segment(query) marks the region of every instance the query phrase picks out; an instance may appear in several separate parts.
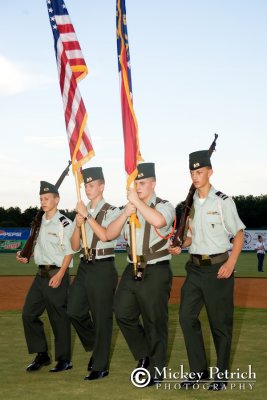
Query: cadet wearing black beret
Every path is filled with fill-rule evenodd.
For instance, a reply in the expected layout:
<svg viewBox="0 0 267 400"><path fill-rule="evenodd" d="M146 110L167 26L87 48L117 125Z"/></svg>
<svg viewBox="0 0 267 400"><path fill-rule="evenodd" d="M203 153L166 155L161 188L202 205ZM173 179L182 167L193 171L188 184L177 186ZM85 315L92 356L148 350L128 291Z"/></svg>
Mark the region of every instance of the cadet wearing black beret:
<svg viewBox="0 0 267 400"><path fill-rule="evenodd" d="M51 360L48 354L48 345L43 324L40 319L40 315L46 310L48 314L50 323L55 337L55 359L57 362L56 366L49 371L52 372L58 372L70 369L72 368L71 355L71 335L70 322L67 315L66 308L69 285L69 277L68 268L73 266L72 256L73 252L71 248L70 239L72 231L71 226L72 222L57 210L59 198L58 188L54 185L46 181L41 181L39 191L41 203L44 213L34 249L34 260L38 268L36 276L28 293L23 307L22 316L26 341L29 353L38 353L33 361L27 368L28 372L38 371L41 367L51 364ZM17 254L17 260L22 263L28 262L28 260L20 256L20 251Z"/></svg>
<svg viewBox="0 0 267 400"><path fill-rule="evenodd" d="M81 249L81 225L85 223L86 238L88 251L88 259L84 254L79 265L76 278L71 286L70 291L67 312L72 323L77 332L85 351L93 351L87 367L88 373L84 380L94 380L106 377L109 373L109 363L113 317L113 298L117 283L118 276L114 260L115 256L114 249L116 241L107 241L105 234L106 227L120 212L119 208L114 207L107 203L103 197L105 178L101 167L91 167L82 170L86 194L89 201L87 206L82 202L78 202L76 209L77 213L75 227L72 237L72 244L73 250L77 251Z"/></svg>
<svg viewBox="0 0 267 400"><path fill-rule="evenodd" d="M184 337L191 372L195 373L195 377L182 383L182 387L188 388L198 382L199 376L204 380L211 378L215 381L209 385L209 390L223 390L227 384L227 374L229 370L233 322L233 300L234 278L233 271L242 247L245 227L239 217L233 200L213 187L210 182L212 172L210 158L208 149L194 152L189 155L189 167L192 181L196 189L193 200L193 205L189 217L189 225L188 236L182 246L189 247L190 258L186 265L187 276L181 290L181 299L179 315L180 322ZM204 304L206 308L217 354L217 363L218 373L211 377L208 371L208 364L205 351L199 315ZM228 255L230 233L234 238L232 253ZM169 251L172 254L181 252L179 247Z"/></svg>
<svg viewBox="0 0 267 400"><path fill-rule="evenodd" d="M175 213L174 207L169 201L158 198L155 192L156 180L155 167L154 163L139 163L137 167L137 175L135 180L136 190L128 189L127 197L129 202L120 216L108 226L107 233L108 240L120 235L122 231L128 242L128 264L124 271L115 296L114 309L117 322L137 363L137 367L146 368L150 373L151 378L147 385L153 385L157 379L161 378L156 371L162 371L166 365L168 330L168 301L171 289L172 275L170 264L171 257L168 253L168 243L167 236L171 231ZM132 212L136 212L140 225L136 230L136 247L138 266L137 274L134 273L131 233L129 218Z"/></svg>

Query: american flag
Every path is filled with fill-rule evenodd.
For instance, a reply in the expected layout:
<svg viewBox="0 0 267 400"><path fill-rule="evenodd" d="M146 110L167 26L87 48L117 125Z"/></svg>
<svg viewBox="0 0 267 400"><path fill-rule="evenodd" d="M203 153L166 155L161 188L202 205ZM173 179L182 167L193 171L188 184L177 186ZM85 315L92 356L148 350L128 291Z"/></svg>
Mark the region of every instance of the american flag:
<svg viewBox="0 0 267 400"><path fill-rule="evenodd" d="M47 0L47 5L50 22L54 38L54 42L59 78L60 88L62 96L64 109L66 127L72 162L72 168L74 173L80 170L81 166L94 156L94 152L91 141L89 131L86 124L87 120L87 113L79 89L77 85L77 81L82 79L88 72L85 61L65 4L63 0Z"/></svg>
<svg viewBox="0 0 267 400"><path fill-rule="evenodd" d="M121 98L122 116L124 140L124 149L125 169L128 176L127 186L130 186L137 174L137 170L136 168L138 161L142 160L139 146L138 125L133 107L133 100L131 76L130 54L127 29L126 12L125 0L117 0L116 13L117 39L118 65L119 71Z"/></svg>

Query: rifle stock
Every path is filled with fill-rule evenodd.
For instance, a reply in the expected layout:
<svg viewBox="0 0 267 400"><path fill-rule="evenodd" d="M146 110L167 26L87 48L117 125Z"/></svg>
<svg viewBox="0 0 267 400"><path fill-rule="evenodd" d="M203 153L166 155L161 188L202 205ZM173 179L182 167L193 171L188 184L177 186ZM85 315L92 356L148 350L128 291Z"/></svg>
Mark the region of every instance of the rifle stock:
<svg viewBox="0 0 267 400"><path fill-rule="evenodd" d="M25 245L20 254L20 256L24 258L24 257L28 259L28 264L32 255L34 246L35 243L39 232L44 211L40 208L40 209L36 215L31 223L31 227L30 234L25 244ZM58 189L62 183L64 179L68 174L71 163L71 161L69 161L67 166L62 173L57 181L55 185Z"/></svg>
<svg viewBox="0 0 267 400"><path fill-rule="evenodd" d="M184 240L185 231L189 214L193 203L193 197L196 190L196 189L192 183L191 185L188 194L185 201L184 200L183 210L180 218L179 225L172 241L172 247L176 247L177 246L182 247ZM215 151L216 143L218 136L219 135L215 134L215 137L209 149L209 155L211 156L214 151Z"/></svg>

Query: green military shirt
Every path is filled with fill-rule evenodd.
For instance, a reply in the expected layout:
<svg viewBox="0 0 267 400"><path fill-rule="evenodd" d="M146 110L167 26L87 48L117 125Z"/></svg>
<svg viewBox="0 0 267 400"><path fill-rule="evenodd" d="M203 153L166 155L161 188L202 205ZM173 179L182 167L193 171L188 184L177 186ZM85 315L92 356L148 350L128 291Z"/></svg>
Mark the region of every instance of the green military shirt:
<svg viewBox="0 0 267 400"><path fill-rule="evenodd" d="M121 211L118 207L109 206L111 207L106 211L105 210L105 215L102 221L101 226L105 227L106 228L113 220L117 218ZM99 239L96 246L96 249L114 248L116 245L116 240L111 241L103 242ZM103 198L96 206L94 210L90 210L89 204L87 205L87 209L92 215L95 220L97 216L101 209L104 205L106 202ZM92 241L94 232L93 231L88 223L85 223L86 235L87 244L88 248L91 248ZM110 257L110 255L106 255L100 256L96 255L97 259Z"/></svg>
<svg viewBox="0 0 267 400"><path fill-rule="evenodd" d="M34 260L37 265L56 265L60 267L65 256L74 253L71 247L70 239L72 232L72 221L67 218L58 211L54 215L51 220L47 220L45 214L43 215L40 229L34 250ZM70 268L74 265L72 260L69 266Z"/></svg>
<svg viewBox="0 0 267 400"><path fill-rule="evenodd" d="M166 236L170 233L174 219L175 215L175 210L173 206L170 202L166 201L162 201L156 204L156 194L153 194L147 205L151 206L152 202L155 205L155 209L162 214L166 221L166 226L162 228L157 229L161 236ZM141 226L140 228L136 228L136 235L137 255L142 255L143 241L144 237L145 225L146 222L143 216L137 210L137 216ZM162 239L156 232L152 225L150 228L150 234L149 247L151 247L162 240ZM130 247L130 229L129 218L124 227L122 232ZM172 259L170 254L163 257L154 260L148 261L148 264L153 264L160 261ZM163 250L168 248L168 240L159 250ZM128 257L128 262L132 262L129 259Z"/></svg>
<svg viewBox="0 0 267 400"><path fill-rule="evenodd" d="M207 197L204 202L199 198L197 190L194 195L194 214L192 219L189 219L189 223L190 229L187 235L192 237L192 243L189 249L189 254L198 254L207 255L223 253L229 249L229 236L231 233L234 237L238 231L243 230L245 226L239 217L234 201L227 196L215 190L212 185Z"/></svg>

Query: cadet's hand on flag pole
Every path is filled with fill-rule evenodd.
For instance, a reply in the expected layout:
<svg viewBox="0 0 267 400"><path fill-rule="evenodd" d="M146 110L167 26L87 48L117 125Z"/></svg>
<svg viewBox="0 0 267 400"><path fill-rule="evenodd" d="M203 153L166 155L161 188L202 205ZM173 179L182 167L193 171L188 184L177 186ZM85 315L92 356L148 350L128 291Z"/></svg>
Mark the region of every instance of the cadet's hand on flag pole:
<svg viewBox="0 0 267 400"><path fill-rule="evenodd" d="M135 189L130 187L127 190L127 198L129 202L135 205L136 205L137 202L138 204L139 199L138 195Z"/></svg>
<svg viewBox="0 0 267 400"><path fill-rule="evenodd" d="M81 227L84 223L84 217L79 214L77 214L76 217L76 226L77 228L81 228Z"/></svg>
<svg viewBox="0 0 267 400"><path fill-rule="evenodd" d="M88 217L87 216L87 212L88 213L87 209L83 201L81 200L77 202L75 210L78 214L84 218Z"/></svg>
<svg viewBox="0 0 267 400"><path fill-rule="evenodd" d="M127 217L129 217L133 214L135 214L137 210L135 206L130 202L128 203L127 203L124 209L124 213L125 213Z"/></svg>

